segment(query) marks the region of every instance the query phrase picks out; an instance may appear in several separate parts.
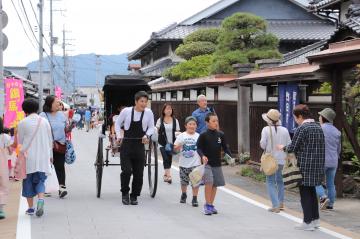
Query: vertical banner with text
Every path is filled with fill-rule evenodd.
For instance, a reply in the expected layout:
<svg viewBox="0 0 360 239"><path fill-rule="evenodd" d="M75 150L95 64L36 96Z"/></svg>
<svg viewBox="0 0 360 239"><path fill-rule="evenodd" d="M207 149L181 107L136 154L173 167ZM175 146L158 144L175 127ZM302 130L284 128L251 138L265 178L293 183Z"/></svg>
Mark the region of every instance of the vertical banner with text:
<svg viewBox="0 0 360 239"><path fill-rule="evenodd" d="M281 116L282 126L286 127L289 131L291 133L293 133L296 126L296 124L294 120L292 111L297 104L299 104L299 88L297 84L279 84L279 96L278 105Z"/></svg>
<svg viewBox="0 0 360 239"><path fill-rule="evenodd" d="M55 95L60 101L62 97L62 91L61 87L57 86L55 88Z"/></svg>
<svg viewBox="0 0 360 239"><path fill-rule="evenodd" d="M19 122L19 121L23 119L25 115L23 111L22 110L22 104L24 100L24 96L23 83L22 81L14 78L7 78L4 80L5 86L5 95L6 93L5 101L5 109L4 126L8 128L12 128L16 127Z"/></svg>

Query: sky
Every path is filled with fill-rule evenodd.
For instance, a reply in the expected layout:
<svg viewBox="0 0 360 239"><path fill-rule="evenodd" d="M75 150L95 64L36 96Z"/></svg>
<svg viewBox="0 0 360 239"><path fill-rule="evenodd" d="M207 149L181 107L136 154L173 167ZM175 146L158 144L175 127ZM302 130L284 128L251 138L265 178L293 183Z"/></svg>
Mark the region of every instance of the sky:
<svg viewBox="0 0 360 239"><path fill-rule="evenodd" d="M103 55L118 54L130 52L136 49L149 39L152 32L158 31L175 22L180 22L185 19L218 1L219 0L103 0L99 1L95 0L53 0L53 9L56 10L53 15L54 27L54 36L59 38L59 44L55 46L55 55L62 55L62 48L63 36L62 31L65 26L67 43L68 55L72 55L92 53ZM38 12L37 5L40 0L3 0L3 9L7 14L9 19L9 23L3 30L9 40L9 44L7 48L4 52L4 66L23 66L30 62L38 59L39 55L35 40L25 16L26 12L32 29L37 38L39 34L37 30L37 21L34 14L38 17ZM51 53L47 42L50 42L49 37L50 20L49 13L49 0L44 0L44 34L45 38L44 45L45 51L44 56ZM18 12L31 41L27 38L16 12L15 7ZM24 11L20 1L24 3Z"/></svg>

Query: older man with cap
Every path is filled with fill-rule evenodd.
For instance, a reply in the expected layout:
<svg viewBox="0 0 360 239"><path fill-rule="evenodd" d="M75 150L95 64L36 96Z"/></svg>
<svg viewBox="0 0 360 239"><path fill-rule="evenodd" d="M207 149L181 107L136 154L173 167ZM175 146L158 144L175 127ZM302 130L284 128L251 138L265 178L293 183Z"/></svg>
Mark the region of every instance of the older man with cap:
<svg viewBox="0 0 360 239"><path fill-rule="evenodd" d="M324 133L325 139L325 176L326 178L327 196L322 185L316 187L317 194L320 198L320 209L333 209L334 204L336 195L336 191L334 182L338 163L339 156L341 151L341 133L333 124L336 114L333 109L328 108L324 108L319 114L319 120Z"/></svg>

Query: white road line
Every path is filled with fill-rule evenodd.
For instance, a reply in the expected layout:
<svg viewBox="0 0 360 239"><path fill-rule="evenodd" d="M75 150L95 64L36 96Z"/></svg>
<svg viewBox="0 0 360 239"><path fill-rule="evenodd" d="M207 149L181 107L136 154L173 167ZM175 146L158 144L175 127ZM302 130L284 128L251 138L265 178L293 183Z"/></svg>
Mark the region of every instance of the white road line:
<svg viewBox="0 0 360 239"><path fill-rule="evenodd" d="M31 239L31 221L30 216L25 214L25 212L28 208L27 207L27 202L25 198L23 197L22 196L20 192L20 200L19 205L18 218L16 235L16 239Z"/></svg>
<svg viewBox="0 0 360 239"><path fill-rule="evenodd" d="M219 191L220 190L235 197L253 205L266 210L270 207L266 205L247 197L242 195L241 194L227 188L223 187L219 187ZM351 238L326 228L320 227L320 229L319 230L327 234L340 239L351 239ZM284 217L297 223L301 223L302 219L299 218L284 212L280 212L279 215ZM171 166L174 170L179 171L179 168L175 166ZM161 160L158 161L162 162Z"/></svg>

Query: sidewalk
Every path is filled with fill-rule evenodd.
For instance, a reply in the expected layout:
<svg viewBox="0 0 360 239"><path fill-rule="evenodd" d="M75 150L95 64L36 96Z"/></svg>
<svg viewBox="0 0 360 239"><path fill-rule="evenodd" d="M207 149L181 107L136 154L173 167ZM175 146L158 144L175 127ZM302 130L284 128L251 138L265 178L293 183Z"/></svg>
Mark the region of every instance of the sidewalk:
<svg viewBox="0 0 360 239"><path fill-rule="evenodd" d="M320 211L321 220L326 222L334 226L337 226L358 234L360 239L360 200L354 199L339 198L336 202L334 210L330 211ZM237 174L240 170L239 166L232 167L226 166L223 167L226 180L227 183L235 186L241 188L241 189L265 199L269 203L270 203L265 183L258 182L250 178L241 176ZM302 211L300 203L300 198L298 193L294 192L286 191L285 200L285 204L286 208L296 211L302 215Z"/></svg>
<svg viewBox="0 0 360 239"><path fill-rule="evenodd" d="M8 203L5 207L6 218L5 219L0 221L0 229L1 239L15 239L16 237L16 231L18 219L18 215L19 203L21 187L21 182L12 182L14 181L10 182L10 194L8 199Z"/></svg>

